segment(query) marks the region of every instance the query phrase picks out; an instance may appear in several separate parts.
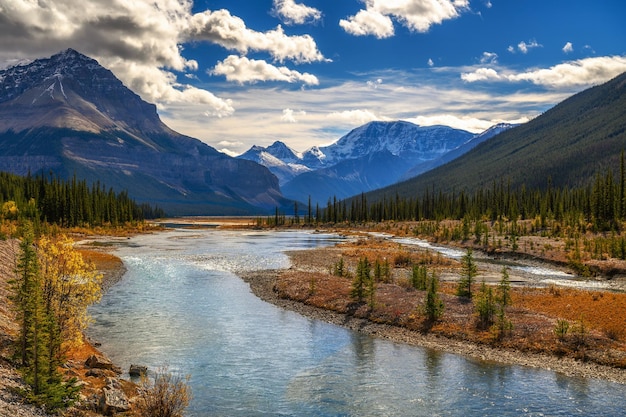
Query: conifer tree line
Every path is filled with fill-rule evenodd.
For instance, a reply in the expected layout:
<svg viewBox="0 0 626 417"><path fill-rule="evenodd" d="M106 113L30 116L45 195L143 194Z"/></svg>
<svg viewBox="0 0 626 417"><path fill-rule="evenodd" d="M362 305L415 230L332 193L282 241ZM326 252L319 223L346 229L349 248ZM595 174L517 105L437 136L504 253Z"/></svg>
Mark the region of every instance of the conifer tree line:
<svg viewBox="0 0 626 417"><path fill-rule="evenodd" d="M64 180L50 176L50 178L43 175L22 177L0 171L0 204L12 202L13 207L5 207L5 211L9 211L24 217L54 223L62 227L116 225L143 220L149 218L163 217L164 213L161 209L145 204L138 205L125 191L117 193L111 188L107 190L104 185L97 182L90 186L83 180L78 180L75 176L70 180Z"/></svg>
<svg viewBox="0 0 626 417"><path fill-rule="evenodd" d="M622 152L619 172L617 179L613 170L607 169L604 174L598 173L589 185L577 187L554 187L549 177L544 188L530 189L523 186L513 189L507 180L494 181L491 186L472 192L461 191L449 193L443 193L434 186L423 191L419 197L404 197L397 194L374 202L369 202L365 194L346 200L339 200L335 197L329 198L326 207L321 210L317 208L315 218L310 215L313 211L309 206L304 222L340 223L344 222L357 223L390 221L409 221L455 219L488 220L494 221L499 219L520 220L528 219L555 220L577 229L590 226L595 232L620 231L621 224L626 220L626 173L624 152Z"/></svg>

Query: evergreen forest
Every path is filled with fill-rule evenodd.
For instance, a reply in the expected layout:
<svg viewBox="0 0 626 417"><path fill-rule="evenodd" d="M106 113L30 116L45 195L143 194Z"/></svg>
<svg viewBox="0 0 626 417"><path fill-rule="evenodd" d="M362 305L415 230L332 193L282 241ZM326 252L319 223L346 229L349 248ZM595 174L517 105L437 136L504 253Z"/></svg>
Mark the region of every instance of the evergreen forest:
<svg viewBox="0 0 626 417"><path fill-rule="evenodd" d="M64 180L50 176L49 178L43 175L22 177L0 171L0 203L3 217L7 219L28 218L36 222L44 222L62 227L91 227L107 225L116 226L141 221L145 219L163 217L165 213L157 207L153 207L147 204L138 204L125 192L116 193L113 189L107 189L104 185L97 182L89 186L85 180L79 180L75 177L70 180Z"/></svg>

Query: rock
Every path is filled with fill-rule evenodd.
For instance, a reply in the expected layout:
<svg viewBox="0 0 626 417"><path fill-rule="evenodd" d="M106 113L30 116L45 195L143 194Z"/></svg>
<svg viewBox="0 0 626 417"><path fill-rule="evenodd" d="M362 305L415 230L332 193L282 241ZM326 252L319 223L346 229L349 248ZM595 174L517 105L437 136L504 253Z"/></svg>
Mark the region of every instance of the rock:
<svg viewBox="0 0 626 417"><path fill-rule="evenodd" d="M85 375L89 377L91 377L102 378L107 376L104 370L95 368L92 368L87 371Z"/></svg>
<svg viewBox="0 0 626 417"><path fill-rule="evenodd" d="M92 355L86 360L85 365L89 368L94 369L92 368L99 369L110 370L115 372L121 375L121 369L113 364L108 358L98 355Z"/></svg>
<svg viewBox="0 0 626 417"><path fill-rule="evenodd" d="M117 413L129 411L130 409L130 404L126 396L122 390L116 388L112 388L108 386L103 388L99 406L100 412L106 415L112 415Z"/></svg>
<svg viewBox="0 0 626 417"><path fill-rule="evenodd" d="M129 371L129 375L132 377L141 377L146 375L148 370L147 366L146 366L131 364L130 367Z"/></svg>

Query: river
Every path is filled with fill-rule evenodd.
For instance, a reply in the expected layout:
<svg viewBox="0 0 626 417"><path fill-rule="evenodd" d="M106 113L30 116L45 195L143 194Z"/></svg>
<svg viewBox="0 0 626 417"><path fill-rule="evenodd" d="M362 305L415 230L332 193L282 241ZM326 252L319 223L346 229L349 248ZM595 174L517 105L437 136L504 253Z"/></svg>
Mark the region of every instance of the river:
<svg viewBox="0 0 626 417"><path fill-rule="evenodd" d="M374 338L277 308L256 298L236 272L289 267L289 262L283 251L335 244L340 238L334 235L303 232L261 232L177 229L156 234L135 236L117 250L128 270L123 279L109 290L100 303L90 310L95 322L88 331L91 338L102 343L101 350L126 371L131 363L146 365L153 369L166 366L169 371L189 376L193 399L188 411L189 416L470 416L487 415L510 416L622 416L626 407L626 386L597 380L567 377L554 372L517 366L506 366Z"/></svg>

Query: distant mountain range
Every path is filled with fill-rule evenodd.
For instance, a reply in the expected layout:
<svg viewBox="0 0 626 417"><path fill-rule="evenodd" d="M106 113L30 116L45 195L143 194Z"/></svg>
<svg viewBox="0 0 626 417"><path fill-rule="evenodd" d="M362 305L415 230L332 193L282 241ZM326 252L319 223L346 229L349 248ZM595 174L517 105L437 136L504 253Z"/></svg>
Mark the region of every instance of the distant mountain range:
<svg viewBox="0 0 626 417"><path fill-rule="evenodd" d="M545 187L548 183L558 186L575 186L588 184L596 173L612 166L617 173L621 153L626 147L626 74L571 97L530 122L519 126L497 125L478 135L444 126L421 127L407 122L372 122L353 130L331 145L311 148L300 154L279 141L266 148L255 146L237 158L232 158L197 140L172 131L158 117L155 106L144 101L95 60L69 49L54 56L0 71L0 170L18 174L72 176L127 191L137 201L160 205L171 215L196 214L247 215L268 213L277 207L290 214L294 200L325 205L329 198L343 199L367 191L369 203L388 196L416 197L432 186L443 192L471 191L504 181L509 186Z"/></svg>
<svg viewBox="0 0 626 417"><path fill-rule="evenodd" d="M398 194L404 197L419 197L428 189L445 192L474 191L502 183L508 187L545 188L549 186L566 187L584 186L590 184L597 174L605 174L607 169L612 169L616 176L620 171L621 153L626 150L626 72L602 85L592 87L569 98L529 122L503 132L482 143L463 155L445 164L409 180L367 193L368 202L372 202Z"/></svg>
<svg viewBox="0 0 626 417"><path fill-rule="evenodd" d="M0 71L0 170L20 174L52 174L67 178L73 176L127 191L136 201L157 204L171 214L258 214L291 204L281 195L277 178L266 168L253 162L229 157L200 141L180 134L170 129L160 120L154 105L147 103L126 87L109 71L90 58L71 48L54 56Z"/></svg>
<svg viewBox="0 0 626 417"><path fill-rule="evenodd" d="M480 143L513 126L506 124L498 125L478 135L444 126L435 126L423 127L404 121L393 122L372 122L353 130L333 144L323 147L313 147L302 153L298 153L283 143L278 141L266 148L254 146L238 158L251 160L268 167L279 179L283 194L290 199L305 201L310 197L313 203L325 204L330 197L343 198L389 185L436 167L468 151Z"/></svg>

